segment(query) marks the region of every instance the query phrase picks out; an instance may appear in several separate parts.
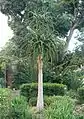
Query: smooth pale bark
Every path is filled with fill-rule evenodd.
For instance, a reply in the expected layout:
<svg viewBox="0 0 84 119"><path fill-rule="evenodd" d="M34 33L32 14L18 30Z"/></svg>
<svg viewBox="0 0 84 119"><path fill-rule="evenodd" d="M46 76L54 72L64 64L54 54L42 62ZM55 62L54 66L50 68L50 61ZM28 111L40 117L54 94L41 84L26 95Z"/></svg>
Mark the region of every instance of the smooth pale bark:
<svg viewBox="0 0 84 119"><path fill-rule="evenodd" d="M69 47L69 44L73 34L74 30L75 29L71 28L69 34L66 38L66 43L65 47L64 52L67 52Z"/></svg>
<svg viewBox="0 0 84 119"><path fill-rule="evenodd" d="M38 91L37 104L37 110L40 111L44 108L43 94L43 65L42 56L40 55L39 54L37 62L38 66Z"/></svg>

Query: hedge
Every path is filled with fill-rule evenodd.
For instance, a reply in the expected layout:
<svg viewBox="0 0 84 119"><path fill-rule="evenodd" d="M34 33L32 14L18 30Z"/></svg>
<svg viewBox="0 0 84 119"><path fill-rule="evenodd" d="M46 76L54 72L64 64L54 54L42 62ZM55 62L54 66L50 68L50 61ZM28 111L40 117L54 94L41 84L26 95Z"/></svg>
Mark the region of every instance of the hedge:
<svg viewBox="0 0 84 119"><path fill-rule="evenodd" d="M65 94L67 87L66 89L66 85L53 83L44 83L43 88L45 97L46 96L50 96L59 95L63 96ZM21 87L21 93L20 91L21 95L22 95L26 97L27 97L28 100L33 97L37 97L37 84L36 83L33 83L29 84L23 84Z"/></svg>

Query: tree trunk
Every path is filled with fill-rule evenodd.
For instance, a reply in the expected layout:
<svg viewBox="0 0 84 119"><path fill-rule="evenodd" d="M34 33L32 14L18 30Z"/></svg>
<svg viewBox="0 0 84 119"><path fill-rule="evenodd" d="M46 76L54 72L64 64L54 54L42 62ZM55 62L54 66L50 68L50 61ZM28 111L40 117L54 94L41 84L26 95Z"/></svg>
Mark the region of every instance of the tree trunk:
<svg viewBox="0 0 84 119"><path fill-rule="evenodd" d="M6 66L6 71L5 76L6 80L5 78L6 82L6 87L9 88L7 87L11 88L12 86L12 71L11 66L7 65Z"/></svg>
<svg viewBox="0 0 84 119"><path fill-rule="evenodd" d="M73 34L74 30L74 28L71 28L69 34L66 38L66 44L64 52L67 52L69 47L69 44Z"/></svg>
<svg viewBox="0 0 84 119"><path fill-rule="evenodd" d="M40 55L39 54L37 62L38 68L38 91L37 104L37 110L40 111L44 108L43 94L43 65L42 56Z"/></svg>
<svg viewBox="0 0 84 119"><path fill-rule="evenodd" d="M66 38L66 45L64 51L65 52L69 51L68 50L70 41L73 35L74 31L76 28L78 24L78 22L74 23L74 24L71 28L67 37Z"/></svg>

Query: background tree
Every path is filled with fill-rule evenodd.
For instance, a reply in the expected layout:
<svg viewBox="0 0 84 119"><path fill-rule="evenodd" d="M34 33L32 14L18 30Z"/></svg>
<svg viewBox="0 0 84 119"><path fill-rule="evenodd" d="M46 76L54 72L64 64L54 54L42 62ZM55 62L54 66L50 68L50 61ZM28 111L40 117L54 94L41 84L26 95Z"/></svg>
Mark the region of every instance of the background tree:
<svg viewBox="0 0 84 119"><path fill-rule="evenodd" d="M50 0L44 0L46 1L40 0L33 0L32 2L29 0L30 1L22 0L18 1L14 0L8 1L10 0L5 0L0 2L2 14L3 13L7 15L8 15L9 19L9 25L12 24L11 26L12 30L18 34L20 33L20 30L24 28L25 30L23 31L27 32L26 25L28 25L24 23L25 21L25 13L27 16L27 11L30 11L28 18L31 17L32 19L32 12L42 12L40 13L47 16L51 19L52 19L53 28L52 29L54 28L54 32L57 36L62 38L62 39L66 38L66 44L65 51L69 50L68 49L68 46L73 34L75 29L76 29L80 30L84 25L83 19L84 9L84 1L82 0L68 0L70 1L64 0L56 0L58 1ZM15 27L12 27L15 25L17 28L16 22L16 20L18 25L18 22L20 26L17 31ZM26 9L29 8L29 10ZM22 25L25 24L24 26Z"/></svg>

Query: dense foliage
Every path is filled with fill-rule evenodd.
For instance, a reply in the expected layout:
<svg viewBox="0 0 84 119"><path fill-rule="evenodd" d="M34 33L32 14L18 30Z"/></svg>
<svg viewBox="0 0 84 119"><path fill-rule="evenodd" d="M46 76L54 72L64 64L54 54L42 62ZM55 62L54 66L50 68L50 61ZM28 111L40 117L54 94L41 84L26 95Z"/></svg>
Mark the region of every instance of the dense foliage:
<svg viewBox="0 0 84 119"><path fill-rule="evenodd" d="M74 109L74 104L72 100L70 98L66 97L62 97L58 100L56 100L52 103L50 104L52 105L48 106L50 107L45 110L45 118L48 119L56 119L54 118L59 119L64 119L62 118L67 119L74 119L73 111Z"/></svg>
<svg viewBox="0 0 84 119"><path fill-rule="evenodd" d="M23 97L19 97L13 98L12 95L12 91L8 89L0 89L0 119L32 119L32 117L29 107L28 107L26 99Z"/></svg>
<svg viewBox="0 0 84 119"><path fill-rule="evenodd" d="M78 94L80 103L84 103L84 87L80 87L82 88L78 88Z"/></svg>
<svg viewBox="0 0 84 119"><path fill-rule="evenodd" d="M30 110L26 100L24 97L17 97L13 99L11 103L10 115L10 119L32 119L31 111Z"/></svg>
<svg viewBox="0 0 84 119"><path fill-rule="evenodd" d="M6 89L1 89L0 87L0 118L3 119L8 119L9 118L11 103L10 105L11 101L11 95L10 90Z"/></svg>
<svg viewBox="0 0 84 119"><path fill-rule="evenodd" d="M53 101L50 106L46 109L45 110L44 114L46 119L83 119L84 117L84 115L81 115L75 112L75 104L73 100L69 97L65 97L67 96L63 97L55 97L53 100Z"/></svg>

